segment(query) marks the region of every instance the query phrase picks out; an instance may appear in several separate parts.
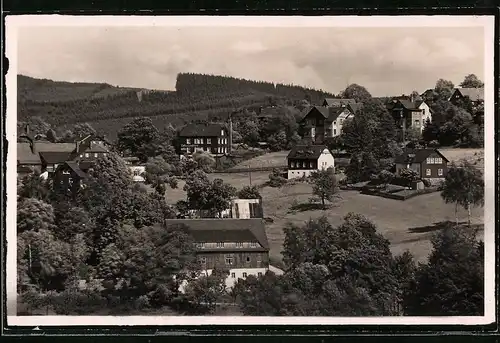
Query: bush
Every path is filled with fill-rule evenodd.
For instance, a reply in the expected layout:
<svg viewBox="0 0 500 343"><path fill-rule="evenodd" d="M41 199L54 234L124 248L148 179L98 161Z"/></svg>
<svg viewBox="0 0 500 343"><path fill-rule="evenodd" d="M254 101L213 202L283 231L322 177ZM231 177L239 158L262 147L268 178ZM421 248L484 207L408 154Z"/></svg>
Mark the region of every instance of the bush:
<svg viewBox="0 0 500 343"><path fill-rule="evenodd" d="M431 182L427 179L421 179L421 180L426 188L430 187L432 186Z"/></svg>
<svg viewBox="0 0 500 343"><path fill-rule="evenodd" d="M274 169L272 173L270 175L269 173L269 178L268 185L271 187L281 187L287 183L287 179L281 176L281 172L277 169Z"/></svg>
<svg viewBox="0 0 500 343"><path fill-rule="evenodd" d="M435 140L433 140L429 142L428 146L431 147L435 148L440 146L439 141Z"/></svg>

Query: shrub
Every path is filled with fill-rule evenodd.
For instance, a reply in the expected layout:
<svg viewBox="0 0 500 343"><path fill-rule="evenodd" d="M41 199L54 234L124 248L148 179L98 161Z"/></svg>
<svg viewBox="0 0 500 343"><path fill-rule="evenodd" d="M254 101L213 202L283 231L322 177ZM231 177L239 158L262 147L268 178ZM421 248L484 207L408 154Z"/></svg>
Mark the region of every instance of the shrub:
<svg viewBox="0 0 500 343"><path fill-rule="evenodd" d="M274 169L270 175L269 173L269 178L268 185L271 187L280 187L286 184L288 180L281 176L281 172L277 169Z"/></svg>
<svg viewBox="0 0 500 343"><path fill-rule="evenodd" d="M427 179L421 179L421 180L426 188L430 187L432 186L431 182Z"/></svg>

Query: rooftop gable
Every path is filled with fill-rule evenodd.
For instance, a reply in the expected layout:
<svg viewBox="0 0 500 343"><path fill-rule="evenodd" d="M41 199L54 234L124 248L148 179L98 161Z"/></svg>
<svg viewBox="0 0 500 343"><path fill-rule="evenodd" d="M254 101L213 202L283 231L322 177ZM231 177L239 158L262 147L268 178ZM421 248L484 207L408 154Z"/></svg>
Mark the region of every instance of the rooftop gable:
<svg viewBox="0 0 500 343"><path fill-rule="evenodd" d="M255 242L260 244L262 248L268 250L269 246L264 223L262 219L167 219L165 225L184 225L197 243L237 242Z"/></svg>
<svg viewBox="0 0 500 343"><path fill-rule="evenodd" d="M216 137L220 136L221 131L226 128L220 124L205 124L189 124L180 130L179 136L184 137Z"/></svg>
<svg viewBox="0 0 500 343"><path fill-rule="evenodd" d="M325 149L329 149L324 145L295 145L289 153L287 157L287 159L315 159L315 160L319 158Z"/></svg>
<svg viewBox="0 0 500 343"><path fill-rule="evenodd" d="M414 163L421 163L425 161L431 154L436 153L446 162L450 161L437 149L406 149L404 152L395 158L395 163L403 164L408 163L409 159Z"/></svg>

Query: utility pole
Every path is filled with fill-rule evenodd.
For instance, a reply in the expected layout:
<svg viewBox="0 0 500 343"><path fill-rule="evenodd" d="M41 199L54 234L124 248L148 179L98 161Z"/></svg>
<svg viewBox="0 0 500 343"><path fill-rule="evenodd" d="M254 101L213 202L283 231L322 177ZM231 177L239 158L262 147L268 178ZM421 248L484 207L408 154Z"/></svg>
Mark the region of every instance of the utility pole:
<svg viewBox="0 0 500 343"><path fill-rule="evenodd" d="M252 183L252 173L250 167L250 166L248 167L249 171L249 184L251 187Z"/></svg>

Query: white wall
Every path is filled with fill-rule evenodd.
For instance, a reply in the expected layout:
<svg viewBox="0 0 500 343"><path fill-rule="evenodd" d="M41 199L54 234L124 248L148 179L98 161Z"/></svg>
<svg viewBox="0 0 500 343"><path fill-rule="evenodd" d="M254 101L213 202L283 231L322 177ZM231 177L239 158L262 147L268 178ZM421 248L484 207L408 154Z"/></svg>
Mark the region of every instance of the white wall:
<svg viewBox="0 0 500 343"><path fill-rule="evenodd" d="M312 172L316 170L312 169L295 169L293 170L288 170L288 179L299 178L304 177L302 176L308 177L311 173Z"/></svg>
<svg viewBox="0 0 500 343"><path fill-rule="evenodd" d="M318 169L298 169L288 170L288 179L299 178L303 177L303 176L307 177L314 171L323 169L327 169L331 167L333 168L335 167L334 158L330 151L326 147L320 156L317 161Z"/></svg>
<svg viewBox="0 0 500 343"><path fill-rule="evenodd" d="M231 269L229 272L229 275L226 280L226 288L232 288L238 280L239 278L244 279L243 273L246 273L246 276L253 275L257 277L260 272L263 276L268 270L268 268L239 268L235 269ZM185 281L180 287L180 292L184 292L187 283ZM212 271L211 269L204 271L202 271L201 275L207 275L205 274L211 275ZM234 278L233 276L234 273Z"/></svg>
<svg viewBox="0 0 500 343"><path fill-rule="evenodd" d="M141 176L140 175L145 172L145 166L129 166L129 168L132 174L133 180L135 182L143 182L145 181L143 177Z"/></svg>
<svg viewBox="0 0 500 343"><path fill-rule="evenodd" d="M342 130L343 124L345 120L353 117L353 114L346 108L337 118L337 119L330 124L331 136L332 137L340 136Z"/></svg>

